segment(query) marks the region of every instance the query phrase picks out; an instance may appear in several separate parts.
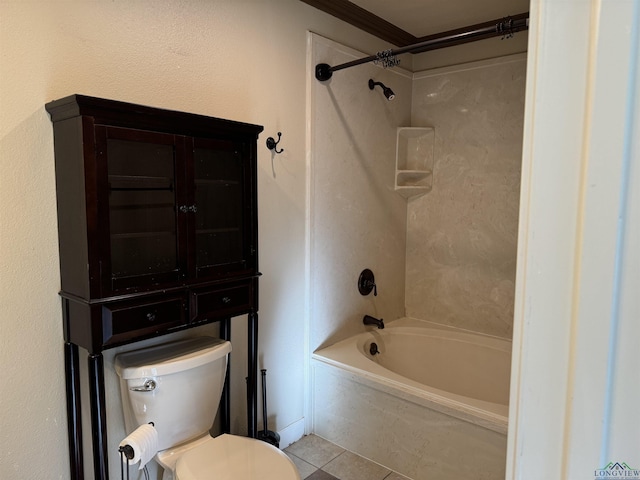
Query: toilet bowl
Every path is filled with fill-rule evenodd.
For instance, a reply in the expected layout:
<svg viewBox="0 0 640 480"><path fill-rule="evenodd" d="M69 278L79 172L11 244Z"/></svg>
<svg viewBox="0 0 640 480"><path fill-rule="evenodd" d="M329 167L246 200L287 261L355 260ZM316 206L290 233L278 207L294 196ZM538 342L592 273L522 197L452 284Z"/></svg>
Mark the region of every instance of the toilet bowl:
<svg viewBox="0 0 640 480"><path fill-rule="evenodd" d="M298 472L292 461L282 452L274 446L259 440L227 434L213 438L188 451L178 459L175 471L175 480L202 480L206 479L225 480L238 480L261 479L267 480L300 479ZM216 473L213 477L211 472Z"/></svg>
<svg viewBox="0 0 640 480"><path fill-rule="evenodd" d="M301 480L297 470L292 461L276 447L256 439L227 434L212 438L209 434L221 396L231 344L227 341L208 337L197 337L120 354L115 358L115 368L120 378L121 394L127 432L131 432L141 425L152 422L158 433L158 452L153 459L164 469L163 480Z"/></svg>

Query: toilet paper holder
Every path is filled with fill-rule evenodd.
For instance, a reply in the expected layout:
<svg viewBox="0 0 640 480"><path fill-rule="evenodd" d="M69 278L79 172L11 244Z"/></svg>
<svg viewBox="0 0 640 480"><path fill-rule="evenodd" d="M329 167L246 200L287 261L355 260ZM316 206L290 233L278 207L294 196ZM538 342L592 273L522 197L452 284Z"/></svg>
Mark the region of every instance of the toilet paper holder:
<svg viewBox="0 0 640 480"><path fill-rule="evenodd" d="M127 445L121 445L118 450L120 454L121 474L121 480L125 480L124 471L124 465L125 463L124 458L126 458L126 480L129 480L129 461L135 457L135 451L131 445L125 444ZM149 425L155 426L154 422L149 422Z"/></svg>
<svg viewBox="0 0 640 480"><path fill-rule="evenodd" d="M121 470L121 480L125 480L125 473L124 475L125 467L125 463L124 458L126 458L126 480L129 480L129 462L134 456L134 449L129 445L125 445L119 447Z"/></svg>
<svg viewBox="0 0 640 480"><path fill-rule="evenodd" d="M133 459L135 454L133 448L129 445L119 446L119 451L122 457L123 454L128 460L129 460Z"/></svg>

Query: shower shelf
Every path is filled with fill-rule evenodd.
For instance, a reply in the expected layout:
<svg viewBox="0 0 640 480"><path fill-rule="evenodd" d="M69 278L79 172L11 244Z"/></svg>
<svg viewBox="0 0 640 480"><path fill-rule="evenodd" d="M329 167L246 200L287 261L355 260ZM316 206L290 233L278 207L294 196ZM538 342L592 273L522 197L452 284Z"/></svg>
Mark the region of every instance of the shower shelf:
<svg viewBox="0 0 640 480"><path fill-rule="evenodd" d="M433 181L434 141L435 133L433 127L399 127L397 131L396 166L395 181L395 191L406 198L427 193L431 190Z"/></svg>

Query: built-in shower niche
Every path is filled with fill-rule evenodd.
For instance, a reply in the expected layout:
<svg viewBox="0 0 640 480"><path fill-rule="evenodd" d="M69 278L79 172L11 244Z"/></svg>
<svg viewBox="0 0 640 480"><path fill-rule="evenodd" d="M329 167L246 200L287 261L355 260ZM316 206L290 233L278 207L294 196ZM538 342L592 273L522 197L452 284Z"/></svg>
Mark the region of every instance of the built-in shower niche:
<svg viewBox="0 0 640 480"><path fill-rule="evenodd" d="M396 160L395 191L406 198L424 194L432 190L434 155L435 131L433 127L398 127L397 132Z"/></svg>

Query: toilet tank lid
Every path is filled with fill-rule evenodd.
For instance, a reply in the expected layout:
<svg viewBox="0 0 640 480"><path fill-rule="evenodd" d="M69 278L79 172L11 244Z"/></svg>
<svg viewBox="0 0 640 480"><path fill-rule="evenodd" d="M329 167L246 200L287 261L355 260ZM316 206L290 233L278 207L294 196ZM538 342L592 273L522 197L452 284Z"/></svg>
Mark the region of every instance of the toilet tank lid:
<svg viewBox="0 0 640 480"><path fill-rule="evenodd" d="M211 337L196 337L165 344L158 345L117 355L115 359L115 370L122 379L135 379L156 376L166 375L194 368L212 362L225 356L232 351L231 342Z"/></svg>

